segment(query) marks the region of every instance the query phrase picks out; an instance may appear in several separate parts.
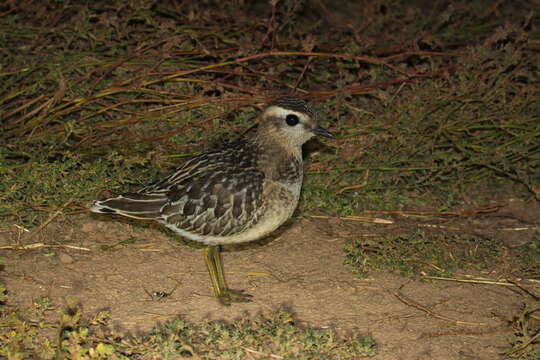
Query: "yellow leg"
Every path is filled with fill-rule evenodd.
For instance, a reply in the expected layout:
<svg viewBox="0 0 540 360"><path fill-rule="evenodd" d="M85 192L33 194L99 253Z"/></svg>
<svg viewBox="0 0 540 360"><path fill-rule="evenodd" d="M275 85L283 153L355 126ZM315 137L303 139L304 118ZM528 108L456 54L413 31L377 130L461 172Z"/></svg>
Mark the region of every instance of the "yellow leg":
<svg viewBox="0 0 540 360"><path fill-rule="evenodd" d="M229 305L233 302L249 302L251 297L251 296L240 291L236 291L229 289L226 283L220 252L220 246L207 246L204 251L205 260L211 280L213 289L215 295L223 305Z"/></svg>
<svg viewBox="0 0 540 360"><path fill-rule="evenodd" d="M226 283L224 272L221 256L221 250L220 246L216 246L217 250L214 254L214 262L216 270L217 276L217 280L221 290L228 290L227 281Z"/></svg>
<svg viewBox="0 0 540 360"><path fill-rule="evenodd" d="M219 298L222 294L222 288L220 285L218 275L218 271L216 267L215 258L215 253L220 251L218 246L209 246L204 249L205 262L211 279L213 289L215 296Z"/></svg>

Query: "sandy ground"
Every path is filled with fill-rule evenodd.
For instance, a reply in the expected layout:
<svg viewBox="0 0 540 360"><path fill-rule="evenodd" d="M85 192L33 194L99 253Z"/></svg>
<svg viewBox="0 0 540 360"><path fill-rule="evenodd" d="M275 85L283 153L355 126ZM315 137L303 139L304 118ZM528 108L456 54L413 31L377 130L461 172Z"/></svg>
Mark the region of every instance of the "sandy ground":
<svg viewBox="0 0 540 360"><path fill-rule="evenodd" d="M499 359L503 350L508 349L512 329L508 322L519 312L524 300L523 295L510 287L437 281L414 281L383 273L372 273L368 279L357 279L343 263L344 234L355 234L355 228L336 221L306 219L289 222L276 236L266 240L226 250L223 255L227 279L231 288L244 290L254 296L254 302L222 307L213 296L201 249L193 248L172 239L153 227L139 228L125 222L107 221L102 217L85 215L56 221L32 239L32 243L67 244L86 248L90 251L65 248L1 251L6 265L0 274L9 291L11 304L26 307L37 297L50 297L55 304L63 305L71 301L81 302L85 313L105 309L110 310L115 328L134 333L146 331L179 315L193 322L205 318L231 320L253 316L285 307L294 312L303 325L315 327L332 327L338 331L373 336L381 349L375 359ZM4 233L0 239L3 244L14 244L13 234ZM171 294L162 298L149 296L157 291ZM104 250L103 245L115 245L112 249ZM432 312L421 311L420 306Z"/></svg>

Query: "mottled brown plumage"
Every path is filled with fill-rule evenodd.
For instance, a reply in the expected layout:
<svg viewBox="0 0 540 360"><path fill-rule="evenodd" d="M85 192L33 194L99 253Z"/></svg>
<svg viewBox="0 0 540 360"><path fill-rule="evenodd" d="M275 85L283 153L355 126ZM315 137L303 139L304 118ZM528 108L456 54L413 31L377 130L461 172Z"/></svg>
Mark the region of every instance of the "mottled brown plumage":
<svg viewBox="0 0 540 360"><path fill-rule="evenodd" d="M303 166L301 152L302 145L314 135L333 137L331 133L319 127L314 111L304 100L288 97L284 97L268 104L261 117L255 136L201 154L186 162L172 174L156 184L146 187L135 193L129 193L95 202L91 210L98 213L118 214L134 218L158 221L182 236L211 246L205 255L216 294L224 303L246 300L245 296L227 289L221 267L218 245L237 243L259 239L272 232L291 216L298 202L303 176Z"/></svg>

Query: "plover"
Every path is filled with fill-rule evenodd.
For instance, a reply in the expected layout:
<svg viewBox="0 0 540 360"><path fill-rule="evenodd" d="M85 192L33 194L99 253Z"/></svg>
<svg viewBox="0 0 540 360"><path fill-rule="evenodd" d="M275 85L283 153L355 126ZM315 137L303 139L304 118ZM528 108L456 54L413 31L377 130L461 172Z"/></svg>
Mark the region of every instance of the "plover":
<svg viewBox="0 0 540 360"><path fill-rule="evenodd" d="M96 201L91 208L92 213L117 214L132 218L157 221L185 238L205 244L204 254L214 293L222 304L250 301L251 296L243 292L229 289L225 280L220 251L222 245L241 243L259 239L271 233L291 217L298 203L303 179L302 145L315 135L332 138L334 134L319 126L315 112L305 100L291 97L282 97L268 104L260 117L257 130L253 136L198 155L189 160L169 176L157 183L143 188L136 192Z"/></svg>

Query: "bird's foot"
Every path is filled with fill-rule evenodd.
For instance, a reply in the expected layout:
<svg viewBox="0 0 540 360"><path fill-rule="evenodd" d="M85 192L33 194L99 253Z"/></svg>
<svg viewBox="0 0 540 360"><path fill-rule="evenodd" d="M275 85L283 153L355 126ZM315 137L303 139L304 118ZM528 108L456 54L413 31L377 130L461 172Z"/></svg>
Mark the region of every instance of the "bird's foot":
<svg viewBox="0 0 540 360"><path fill-rule="evenodd" d="M217 297L222 305L229 306L233 303L244 303L252 301L252 296L242 291L233 290L229 289L223 289Z"/></svg>

